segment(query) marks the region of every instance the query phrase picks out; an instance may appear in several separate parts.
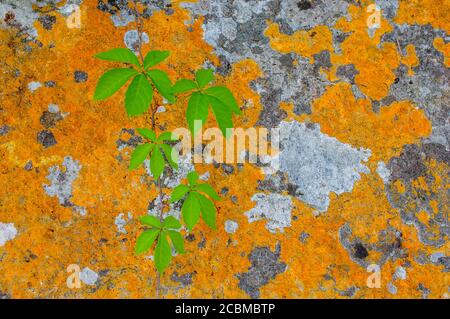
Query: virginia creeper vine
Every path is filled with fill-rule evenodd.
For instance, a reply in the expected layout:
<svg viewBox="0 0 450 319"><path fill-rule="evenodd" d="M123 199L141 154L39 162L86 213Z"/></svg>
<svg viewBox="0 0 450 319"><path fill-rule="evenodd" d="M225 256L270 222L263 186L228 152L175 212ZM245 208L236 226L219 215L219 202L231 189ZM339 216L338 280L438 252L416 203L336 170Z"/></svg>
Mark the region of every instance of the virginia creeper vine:
<svg viewBox="0 0 450 319"><path fill-rule="evenodd" d="M134 11L138 35L137 54L127 48L117 48L97 54L96 58L109 61L124 63L124 67L111 69L105 72L99 79L94 95L94 100L103 100L112 96L122 87L131 81L125 93L125 108L128 116L138 116L150 111L150 127L135 130L144 138L144 143L137 146L132 153L129 166L130 170L140 167L146 159L150 158L150 171L154 179L159 199L158 216L148 215L140 217L140 223L147 228L136 239L135 253L140 254L147 252L154 246L154 263L158 271L157 284L157 296L160 288L160 275L169 265L172 258L172 246L179 255L185 253L183 236L180 231L184 227L191 231L201 218L212 229L216 229L216 208L212 200L221 200L215 190L208 183L200 183L198 173L192 170L187 176L187 183L176 186L172 191L169 202L183 201L181 212L183 224L173 216L163 218L165 202L163 198L163 186L161 177L166 167L178 170L178 153L171 147L176 141L168 131L157 133L155 125L158 105L155 101L157 94L171 104L175 103L177 95L187 94L189 98L186 111L186 120L191 132L195 134L194 120L201 121L202 125L206 122L210 109L213 114L223 135L227 135L227 128L233 128L232 115L242 113L231 91L224 86L210 86L214 79L213 69L201 69L196 71L194 79L180 79L173 84L166 72L156 67L167 59L171 52L155 50L142 54L142 18L134 1Z"/></svg>

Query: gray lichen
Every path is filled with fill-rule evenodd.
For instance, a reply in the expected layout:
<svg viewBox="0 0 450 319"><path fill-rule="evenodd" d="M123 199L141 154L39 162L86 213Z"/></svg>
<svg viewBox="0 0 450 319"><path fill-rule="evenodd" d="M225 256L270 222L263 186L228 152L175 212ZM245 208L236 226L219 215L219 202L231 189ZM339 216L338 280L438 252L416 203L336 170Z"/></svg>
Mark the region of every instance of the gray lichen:
<svg viewBox="0 0 450 319"><path fill-rule="evenodd" d="M274 252L272 252L269 247L257 247L252 250L248 257L251 265L246 273L239 273L235 276L240 280L238 286L248 294L251 298L259 298L260 294L259 289L280 274L286 271L287 265L279 260L281 248L278 243Z"/></svg>
<svg viewBox="0 0 450 319"><path fill-rule="evenodd" d="M332 192L338 195L352 190L354 185L361 177L361 173L369 173L369 169L361 163L367 161L371 154L371 150L357 149L349 145L340 142L336 139L322 133L318 125L309 125L295 121L290 122L282 122L280 126L280 148L281 152L279 156L280 170L287 174L290 182L298 187L298 191L302 194L298 198L322 212L327 210L329 203L329 194Z"/></svg>

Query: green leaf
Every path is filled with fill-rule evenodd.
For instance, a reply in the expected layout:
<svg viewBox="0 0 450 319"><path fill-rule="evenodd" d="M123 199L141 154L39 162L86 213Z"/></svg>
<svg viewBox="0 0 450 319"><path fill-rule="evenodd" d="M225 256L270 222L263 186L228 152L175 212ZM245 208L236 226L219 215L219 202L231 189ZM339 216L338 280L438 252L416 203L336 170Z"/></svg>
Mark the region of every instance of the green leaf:
<svg viewBox="0 0 450 319"><path fill-rule="evenodd" d="M211 106L217 122L221 131L224 136L228 137L227 127L228 128L233 128L232 115L231 111L226 105L216 98L211 96L207 96L209 102Z"/></svg>
<svg viewBox="0 0 450 319"><path fill-rule="evenodd" d="M181 228L181 224L175 217L171 216L167 216L164 221L163 223L163 227L166 228L177 229Z"/></svg>
<svg viewBox="0 0 450 319"><path fill-rule="evenodd" d="M181 254L185 253L184 246L184 242L183 237L180 233L176 231L170 230L168 233L173 245L178 253Z"/></svg>
<svg viewBox="0 0 450 319"><path fill-rule="evenodd" d="M94 100L103 100L111 96L123 86L132 76L137 74L136 70L129 68L117 68L106 71L100 78L97 85L94 95Z"/></svg>
<svg viewBox="0 0 450 319"><path fill-rule="evenodd" d="M158 272L163 273L170 263L172 256L171 249L166 237L166 232L162 231L158 239L154 254L154 261Z"/></svg>
<svg viewBox="0 0 450 319"><path fill-rule="evenodd" d="M143 74L138 74L133 80L127 90L125 97L125 103L127 114L131 116L139 115L147 111L152 101L153 93L153 89L151 85Z"/></svg>
<svg viewBox="0 0 450 319"><path fill-rule="evenodd" d="M236 100L233 95L229 89L223 86L214 86L216 87L211 87L205 90L204 93L208 95L216 98L219 100L228 107L232 112L236 114L240 114L242 113L238 105Z"/></svg>
<svg viewBox="0 0 450 319"><path fill-rule="evenodd" d="M152 130L147 128L138 128L137 130L140 135L152 141L155 141L156 137L156 133Z"/></svg>
<svg viewBox="0 0 450 319"><path fill-rule="evenodd" d="M188 193L190 189L188 186L181 184L180 184L173 189L170 200L171 203L178 201L184 197L186 193Z"/></svg>
<svg viewBox="0 0 450 319"><path fill-rule="evenodd" d="M175 98L171 92L171 82L166 72L157 69L154 69L147 71L147 73L160 94L167 100L171 103L175 102Z"/></svg>
<svg viewBox="0 0 450 319"><path fill-rule="evenodd" d="M201 194L199 193L195 193L196 197L197 197L200 204L203 219L208 226L213 229L216 229L216 209L212 201L207 198Z"/></svg>
<svg viewBox="0 0 450 319"><path fill-rule="evenodd" d="M197 86L195 82L191 80L185 79L181 79L175 83L171 90L171 93L176 94L183 93L191 90L197 88Z"/></svg>
<svg viewBox="0 0 450 319"><path fill-rule="evenodd" d="M159 228L161 228L161 224L160 220L156 217L151 215L147 215L139 218L140 222L145 225L154 227Z"/></svg>
<svg viewBox="0 0 450 319"><path fill-rule="evenodd" d="M178 139L173 138L172 135L174 133L170 132L165 132L161 134L160 134L158 138L157 139L158 143L160 141L177 141Z"/></svg>
<svg viewBox="0 0 450 319"><path fill-rule="evenodd" d="M168 51L162 51L154 50L156 51L152 51L148 52L144 59L144 68L146 69L150 67L152 67L160 63L166 59L170 54L170 52Z"/></svg>
<svg viewBox="0 0 450 319"><path fill-rule="evenodd" d="M197 190L198 190L206 194L211 198L215 200L220 200L220 198L216 192L209 184L203 183L204 184L199 184L196 186Z"/></svg>
<svg viewBox="0 0 450 319"><path fill-rule="evenodd" d="M190 185L196 185L199 177L198 173L196 171L192 171L187 174L187 178Z"/></svg>
<svg viewBox="0 0 450 319"><path fill-rule="evenodd" d="M148 229L150 230L145 230L137 239L135 248L135 252L136 254L140 254L150 249L157 237L159 233L159 229Z"/></svg>
<svg viewBox="0 0 450 319"><path fill-rule="evenodd" d="M200 217L200 205L196 196L195 196L193 192L189 193L184 202L182 208L182 214L184 222L189 230L193 230L192 229L198 221Z"/></svg>
<svg viewBox="0 0 450 319"><path fill-rule="evenodd" d="M186 118L190 129L193 134L197 133L194 129L198 130L200 127L194 127L195 121L200 120L202 125L205 123L208 116L208 101L206 96L198 92L194 92L191 96L189 100L188 105L186 112Z"/></svg>
<svg viewBox="0 0 450 319"><path fill-rule="evenodd" d="M95 57L104 60L121 62L133 64L138 67L140 67L140 64L138 59L134 53L134 52L127 48L116 48L111 50L97 54Z"/></svg>
<svg viewBox="0 0 450 319"><path fill-rule="evenodd" d="M164 163L164 159L159 147L155 146L150 161L150 169L153 176L156 181L160 176L164 169L165 164Z"/></svg>
<svg viewBox="0 0 450 319"><path fill-rule="evenodd" d="M177 152L173 150L173 148L168 145L164 144L160 144L162 145L159 145L164 153L170 165L171 166L176 169L178 169L178 156Z"/></svg>
<svg viewBox="0 0 450 319"><path fill-rule="evenodd" d="M196 72L195 77L199 87L202 88L214 80L213 70L211 69L201 69Z"/></svg>
<svg viewBox="0 0 450 319"><path fill-rule="evenodd" d="M141 144L136 147L131 156L130 165L129 164L129 169L135 169L140 165L141 165L152 150L153 149L154 145L150 144Z"/></svg>

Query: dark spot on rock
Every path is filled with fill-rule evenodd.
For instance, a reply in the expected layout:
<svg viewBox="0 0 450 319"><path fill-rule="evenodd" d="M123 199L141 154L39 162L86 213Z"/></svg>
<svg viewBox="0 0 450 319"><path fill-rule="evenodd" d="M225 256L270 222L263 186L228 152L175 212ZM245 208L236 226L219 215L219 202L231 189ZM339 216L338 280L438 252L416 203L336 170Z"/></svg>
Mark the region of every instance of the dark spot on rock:
<svg viewBox="0 0 450 319"><path fill-rule="evenodd" d="M1 136L5 135L9 133L11 129L8 125L4 125L0 126L0 136Z"/></svg>
<svg viewBox="0 0 450 319"><path fill-rule="evenodd" d="M349 64L345 65L342 65L338 66L336 73L337 76L346 81L350 83L354 83L355 79L355 76L360 73L359 72L355 67L354 64Z"/></svg>
<svg viewBox="0 0 450 319"><path fill-rule="evenodd" d="M391 179L394 181L398 179L402 179L405 181L409 181L417 178L425 173L426 167L423 162L421 153L419 147L413 144L411 145L405 145L402 152L399 157L393 157L389 162L387 166L391 173Z"/></svg>
<svg viewBox="0 0 450 319"><path fill-rule="evenodd" d="M47 130L43 130L37 133L37 142L41 144L46 148L50 147L56 144L57 144L56 140L52 132Z"/></svg>
<svg viewBox="0 0 450 319"><path fill-rule="evenodd" d="M43 15L39 17L38 20L46 30L51 30L53 26L56 22L56 16L48 15Z"/></svg>
<svg viewBox="0 0 450 319"><path fill-rule="evenodd" d="M190 242L191 242L195 241L195 236L194 234L190 234L186 236L185 239Z"/></svg>
<svg viewBox="0 0 450 319"><path fill-rule="evenodd" d="M371 100L372 108L373 112L375 113L379 113L380 111L381 102L379 101L373 100L372 102Z"/></svg>
<svg viewBox="0 0 450 319"><path fill-rule="evenodd" d="M232 195L230 198L232 202L236 204L237 202L237 196L236 195Z"/></svg>
<svg viewBox="0 0 450 319"><path fill-rule="evenodd" d="M316 65L325 69L327 69L331 68L332 65L330 57L330 52L327 50L322 50L322 51L318 53L313 55L314 61L314 62Z"/></svg>
<svg viewBox="0 0 450 319"><path fill-rule="evenodd" d="M223 187L220 192L222 196L223 195L227 195L229 191L229 188L227 187Z"/></svg>
<svg viewBox="0 0 450 319"><path fill-rule="evenodd" d="M353 253L355 257L360 259L364 259L369 256L367 249L360 243L356 243L353 248Z"/></svg>
<svg viewBox="0 0 450 319"><path fill-rule="evenodd" d="M10 11L6 12L4 17L4 21L7 25L11 25L14 22L15 18L15 13L13 11Z"/></svg>
<svg viewBox="0 0 450 319"><path fill-rule="evenodd" d="M63 119L63 118L60 113L53 113L48 111L44 111L40 118L40 123L47 129L55 126L57 122Z"/></svg>
<svg viewBox="0 0 450 319"><path fill-rule="evenodd" d="M56 86L56 82L54 81L47 81L44 83L45 87L47 87L52 88Z"/></svg>
<svg viewBox="0 0 450 319"><path fill-rule="evenodd" d="M300 242L303 242L301 243L306 244L308 239L310 236L309 234L303 231L302 231L299 237Z"/></svg>
<svg viewBox="0 0 450 319"><path fill-rule="evenodd" d="M420 282L417 288L417 290L422 292L422 297L423 299L427 299L431 291L427 288L421 283Z"/></svg>
<svg viewBox="0 0 450 319"><path fill-rule="evenodd" d="M74 76L75 82L79 83L86 82L88 78L88 74L87 73L83 71L78 71L78 70L74 72Z"/></svg>
<svg viewBox="0 0 450 319"><path fill-rule="evenodd" d="M293 56L289 54L285 54L280 57L279 60L281 64L284 68L288 69L293 67L294 60Z"/></svg>
<svg viewBox="0 0 450 319"><path fill-rule="evenodd" d="M27 171L31 171L33 167L32 161L30 161L32 160L28 161L24 167L25 170Z"/></svg>
<svg viewBox="0 0 450 319"><path fill-rule="evenodd" d="M442 265L444 265L444 272L450 272L450 256L446 256L438 258L438 263Z"/></svg>
<svg viewBox="0 0 450 319"><path fill-rule="evenodd" d="M224 76L228 75L231 71L231 65L229 61L222 55L218 57L221 62L220 66L216 68L216 71L220 74Z"/></svg>
<svg viewBox="0 0 450 319"><path fill-rule="evenodd" d="M202 237L200 241L197 246L199 246L197 247L201 249L205 248L206 244L206 239L203 235L202 233L201 235Z"/></svg>
<svg viewBox="0 0 450 319"><path fill-rule="evenodd" d="M178 272L174 271L170 277L172 281L179 283L184 287L191 285L192 285L193 280L193 276L195 275L194 271L193 273L188 273L181 275L178 274Z"/></svg>
<svg viewBox="0 0 450 319"><path fill-rule="evenodd" d="M222 167L223 171L227 174L232 174L234 171L234 166L228 164L224 164L223 162Z"/></svg>
<svg viewBox="0 0 450 319"><path fill-rule="evenodd" d="M236 276L239 280L238 286L252 298L259 298L260 294L259 289L275 278L279 274L283 273L286 269L287 265L285 263L278 260L280 255L280 246L278 243L274 253L267 247L255 247L249 255L249 260L251 265L246 273L238 273Z"/></svg>
<svg viewBox="0 0 450 319"><path fill-rule="evenodd" d="M337 291L340 296L349 297L353 297L356 292L358 289L357 287L353 286L345 290L337 290Z"/></svg>
<svg viewBox="0 0 450 319"><path fill-rule="evenodd" d="M306 0L302 0L298 2L297 3L297 7L301 10L307 10L312 8L312 5L310 1Z"/></svg>

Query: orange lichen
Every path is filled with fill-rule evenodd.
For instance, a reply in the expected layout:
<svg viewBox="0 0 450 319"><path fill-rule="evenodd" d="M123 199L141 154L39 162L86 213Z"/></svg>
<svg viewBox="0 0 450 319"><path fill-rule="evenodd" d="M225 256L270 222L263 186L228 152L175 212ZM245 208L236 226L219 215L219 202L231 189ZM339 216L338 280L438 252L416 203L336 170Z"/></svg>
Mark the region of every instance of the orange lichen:
<svg viewBox="0 0 450 319"><path fill-rule="evenodd" d="M414 70L413 72L412 68L419 65L419 60L416 54L415 48L413 44L408 44L406 47L406 55L401 57L401 63L402 63L408 67L408 75L410 76L414 75Z"/></svg>
<svg viewBox="0 0 450 319"><path fill-rule="evenodd" d="M446 0L412 0L410 1L400 1L397 15L394 20L397 24L402 24L406 23L411 24L424 24L422 25L430 24L435 28L443 30L450 34L450 2Z"/></svg>
<svg viewBox="0 0 450 319"><path fill-rule="evenodd" d="M434 47L444 55L444 64L448 67L450 67L450 43L448 43L446 44L442 38L435 38L433 42Z"/></svg>
<svg viewBox="0 0 450 319"><path fill-rule="evenodd" d="M154 186L142 167L135 171L127 171L131 148L117 151L116 143L119 138L128 139L130 134L119 135L122 129L149 126L150 116L128 118L123 107L123 89L107 101L93 102L92 95L98 79L104 71L119 64L95 60L93 54L123 45L124 32L136 26L114 27L108 14L96 9L97 1L85 0L81 7L81 28L68 29L63 17L55 12L57 19L51 31L44 29L39 23L35 24L42 47L32 44L32 51L28 52L14 30L0 30L0 52L1 92L0 121L12 129L0 139L0 222L14 223L18 236L0 248L0 291L16 298L154 298L156 271L150 259L133 255L136 237L142 230L136 217L146 214L149 204L157 195ZM376 172L376 163L400 154L404 145L414 143L430 134L431 127L423 112L406 100L382 107L379 113L373 112L370 99L380 99L386 95L394 78L393 70L402 62L412 69L417 63L413 46L407 47L407 57L400 56L394 43L380 44L380 36L392 29L384 19L372 38L367 32L365 7L349 6L350 22L343 17L335 27L351 34L341 45L342 53L338 55L332 50L331 31L322 25L308 31L299 30L292 36L283 35L274 23L265 30L273 48L283 53L294 52L313 60L313 54L329 49L333 66L327 75L334 80L337 66L353 63L360 73L355 82L369 99L355 99L349 84L341 83L331 86L312 104L312 114L298 117L292 113L293 101L281 105L291 119L320 123L322 132L354 146L369 148L373 153L367 165L371 171L356 182L352 191L339 195L331 194L330 207L326 213L317 216L313 208L294 198L292 226L274 235L265 228L266 220L250 223L244 213L255 206L251 199L264 176L258 166L245 164L229 175L209 164L196 164L198 173L210 172L209 182L218 191L228 187L228 194L218 203L217 230L211 230L201 222L192 233L194 240L185 242L188 254L175 256L174 261L162 278L162 296L169 298L248 298L247 294L238 287L237 273L246 272L250 264L248 255L254 247L267 246L273 251L279 242L281 249L280 262L287 263L288 269L260 289L261 297L284 298L319 298L342 297L339 292L357 286L356 298L422 297L417 285L424 282L431 291L430 297L441 298L448 288L448 275L442 272L442 266L412 262L407 270L408 281L394 281L399 293L392 297L385 288L401 260L389 260L382 268L382 289L371 289L366 286L368 271L351 260L349 253L339 241L339 229L345 224L349 224L354 236L373 244L379 240L379 232L392 225L402 233L402 247L410 256L434 254L434 249L420 243L415 227L402 222L399 209L391 208L383 182ZM161 66L173 80L188 78L207 61L218 66L219 60L203 38L202 18L195 19L192 25L184 25L192 18L188 11L177 6L180 1L173 1L173 14L168 16L163 12L154 12L150 18L144 20L144 29L151 41L143 47L144 54L151 49L170 50L172 55ZM263 75L256 62L247 59L233 64L229 76L218 76L217 83L227 85L236 97L243 110L243 116L233 118L235 125L244 128L255 126L262 108L259 95L250 88L250 82ZM82 216L46 194L42 186L51 182L46 178L50 167L61 164L65 156L70 156L82 166L73 188L71 201L87 209L87 215ZM444 198L448 187L448 166L429 160L426 165L434 180L430 185L420 177L411 182L416 188ZM50 103L57 104L66 117L50 129L58 144L46 149L36 141L36 134L44 129L39 119ZM101 274L100 285L91 287L84 285L79 289L69 289L66 284L70 263L88 267ZM166 112L158 113L157 130L185 127L186 98L180 97L174 105L166 105ZM425 1L429 16L419 12L419 20L439 27L449 11L436 13L431 1ZM174 270L180 274L194 273L192 286L184 287L170 279ZM114 221L118 213L132 213L126 227L127 233L118 233ZM31 93L27 87L29 81L56 81L56 88L42 87ZM240 226L235 234L226 233L223 226L226 220L234 220ZM88 73L87 83L75 83L73 74L75 70L82 70ZM404 181L398 180L393 183L393 190L402 194L408 191ZM448 209L442 202L429 201L435 214ZM407 4L401 1L399 19L413 19L413 14L406 15ZM371 251L367 258L371 261L379 261L380 253ZM439 39L434 44L439 51L448 52ZM22 169L30 159L34 165L32 171ZM298 240L301 232L310 234L305 242ZM211 116L205 127L216 126ZM449 251L448 242L440 250Z"/></svg>
<svg viewBox="0 0 450 319"><path fill-rule="evenodd" d="M295 32L291 35L286 35L280 32L278 24L273 23L268 26L264 33L265 36L269 38L271 47L276 50L282 53L289 53L294 52L300 55L310 58L312 63L314 62L313 55L314 55L324 50L332 50L332 33L326 26L318 26L308 31L300 30Z"/></svg>
<svg viewBox="0 0 450 319"><path fill-rule="evenodd" d="M359 147L367 148L372 150L371 161L386 160L400 153L403 145L416 142L421 137L428 136L431 132L431 123L425 116L423 111L416 108L408 101L395 102L388 106L383 107L378 114L373 111L369 100L355 98L349 84L341 83L328 88L324 94L313 102L312 115L308 118L313 122L320 123L323 132L337 138L341 141Z"/></svg>

